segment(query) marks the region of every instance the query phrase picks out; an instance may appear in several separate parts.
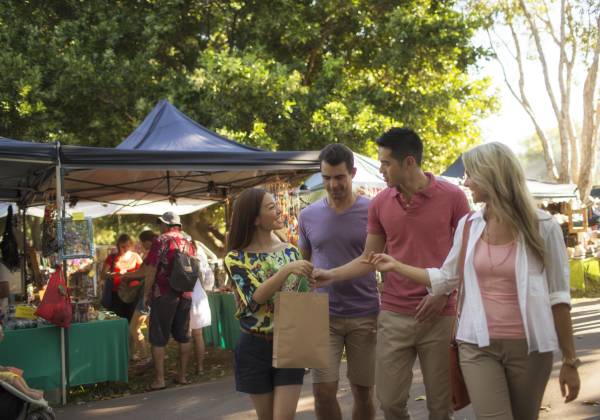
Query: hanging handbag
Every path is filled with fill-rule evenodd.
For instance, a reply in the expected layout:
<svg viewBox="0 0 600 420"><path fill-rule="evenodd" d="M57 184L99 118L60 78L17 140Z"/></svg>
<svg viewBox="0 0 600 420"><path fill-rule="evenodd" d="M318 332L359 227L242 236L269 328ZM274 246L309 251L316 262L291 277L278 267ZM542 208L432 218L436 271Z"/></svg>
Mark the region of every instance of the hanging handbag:
<svg viewBox="0 0 600 420"><path fill-rule="evenodd" d="M143 282L138 279L123 279L122 277L117 290L118 297L125 303L132 303L137 300L139 296L139 292L143 285Z"/></svg>
<svg viewBox="0 0 600 420"><path fill-rule="evenodd" d="M471 224L471 217L472 213L469 213L465 221L461 246L458 263L459 277L459 287L458 291L456 315L453 322L451 339L449 347L449 366L452 406L453 410L457 411L465 407L470 404L470 400L465 381L460 367L458 342L456 340L456 332L462 306L464 299L463 289L464 285L464 268Z"/></svg>
<svg viewBox="0 0 600 420"><path fill-rule="evenodd" d="M72 320L72 310L71 301L61 267L57 266L55 271L51 276L48 283L46 291L42 300L35 313L35 315L45 319L50 322L58 326L68 328Z"/></svg>

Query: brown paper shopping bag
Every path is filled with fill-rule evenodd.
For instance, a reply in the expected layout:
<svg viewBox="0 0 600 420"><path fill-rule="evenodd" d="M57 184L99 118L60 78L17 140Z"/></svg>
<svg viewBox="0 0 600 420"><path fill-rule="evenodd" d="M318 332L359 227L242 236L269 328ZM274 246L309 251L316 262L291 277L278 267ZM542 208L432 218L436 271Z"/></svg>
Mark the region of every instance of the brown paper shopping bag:
<svg viewBox="0 0 600 420"><path fill-rule="evenodd" d="M321 293L278 292L275 296L273 351L273 368L327 368L329 360L329 298L327 293Z"/></svg>

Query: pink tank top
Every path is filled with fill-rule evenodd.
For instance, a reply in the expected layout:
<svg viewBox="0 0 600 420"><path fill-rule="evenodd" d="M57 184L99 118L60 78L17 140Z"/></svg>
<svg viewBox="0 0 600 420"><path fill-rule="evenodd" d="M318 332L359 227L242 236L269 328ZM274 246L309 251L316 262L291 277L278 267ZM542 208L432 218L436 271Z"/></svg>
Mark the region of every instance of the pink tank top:
<svg viewBox="0 0 600 420"><path fill-rule="evenodd" d="M515 269L516 259L516 241L503 245L490 245L480 238L476 245L474 257L474 267L476 272L484 306L490 338L501 339L517 339L526 338L518 300Z"/></svg>

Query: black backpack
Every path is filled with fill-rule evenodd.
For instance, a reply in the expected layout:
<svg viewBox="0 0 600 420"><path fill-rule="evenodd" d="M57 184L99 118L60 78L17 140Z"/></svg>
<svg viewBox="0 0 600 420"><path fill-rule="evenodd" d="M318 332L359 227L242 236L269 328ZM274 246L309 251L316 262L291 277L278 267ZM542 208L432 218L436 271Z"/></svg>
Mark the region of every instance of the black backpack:
<svg viewBox="0 0 600 420"><path fill-rule="evenodd" d="M192 292L199 277L200 269L199 264L197 259L189 255L189 251L191 244L190 242L186 240L187 248L184 245L184 250L180 249L178 243L174 239L175 246L176 246L173 260L172 269L169 278L169 284L171 288L177 292Z"/></svg>

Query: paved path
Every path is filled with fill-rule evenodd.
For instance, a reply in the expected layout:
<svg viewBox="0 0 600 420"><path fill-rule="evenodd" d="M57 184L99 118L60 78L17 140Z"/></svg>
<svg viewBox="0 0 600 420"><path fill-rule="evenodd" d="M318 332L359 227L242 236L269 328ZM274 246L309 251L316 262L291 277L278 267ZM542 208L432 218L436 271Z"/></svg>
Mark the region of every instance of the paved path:
<svg viewBox="0 0 600 420"><path fill-rule="evenodd" d="M148 419L209 419L242 420L255 418L249 399L245 396L234 391L233 378L229 377L215 381L116 399L57 409L57 418L68 420L91 419L129 420ZM600 403L600 299L582 299L574 302L572 315L574 321L578 353L584 364L580 369L583 385L579 400L569 404L564 404L561 399L557 379L560 360L556 357L554 371L544 397L541 419L581 420L586 419L600 419L600 405L585 405L584 401ZM427 419L426 402L414 400L424 394L421 372L416 368L409 403L409 408L414 420ZM307 375L298 407L297 420L315 419L312 399L310 375ZM351 393L347 381L342 380L340 387L339 398L345 419L351 419L352 401ZM457 420L475 420L471 408L467 407L454 415ZM378 410L376 419L383 419L382 413Z"/></svg>

